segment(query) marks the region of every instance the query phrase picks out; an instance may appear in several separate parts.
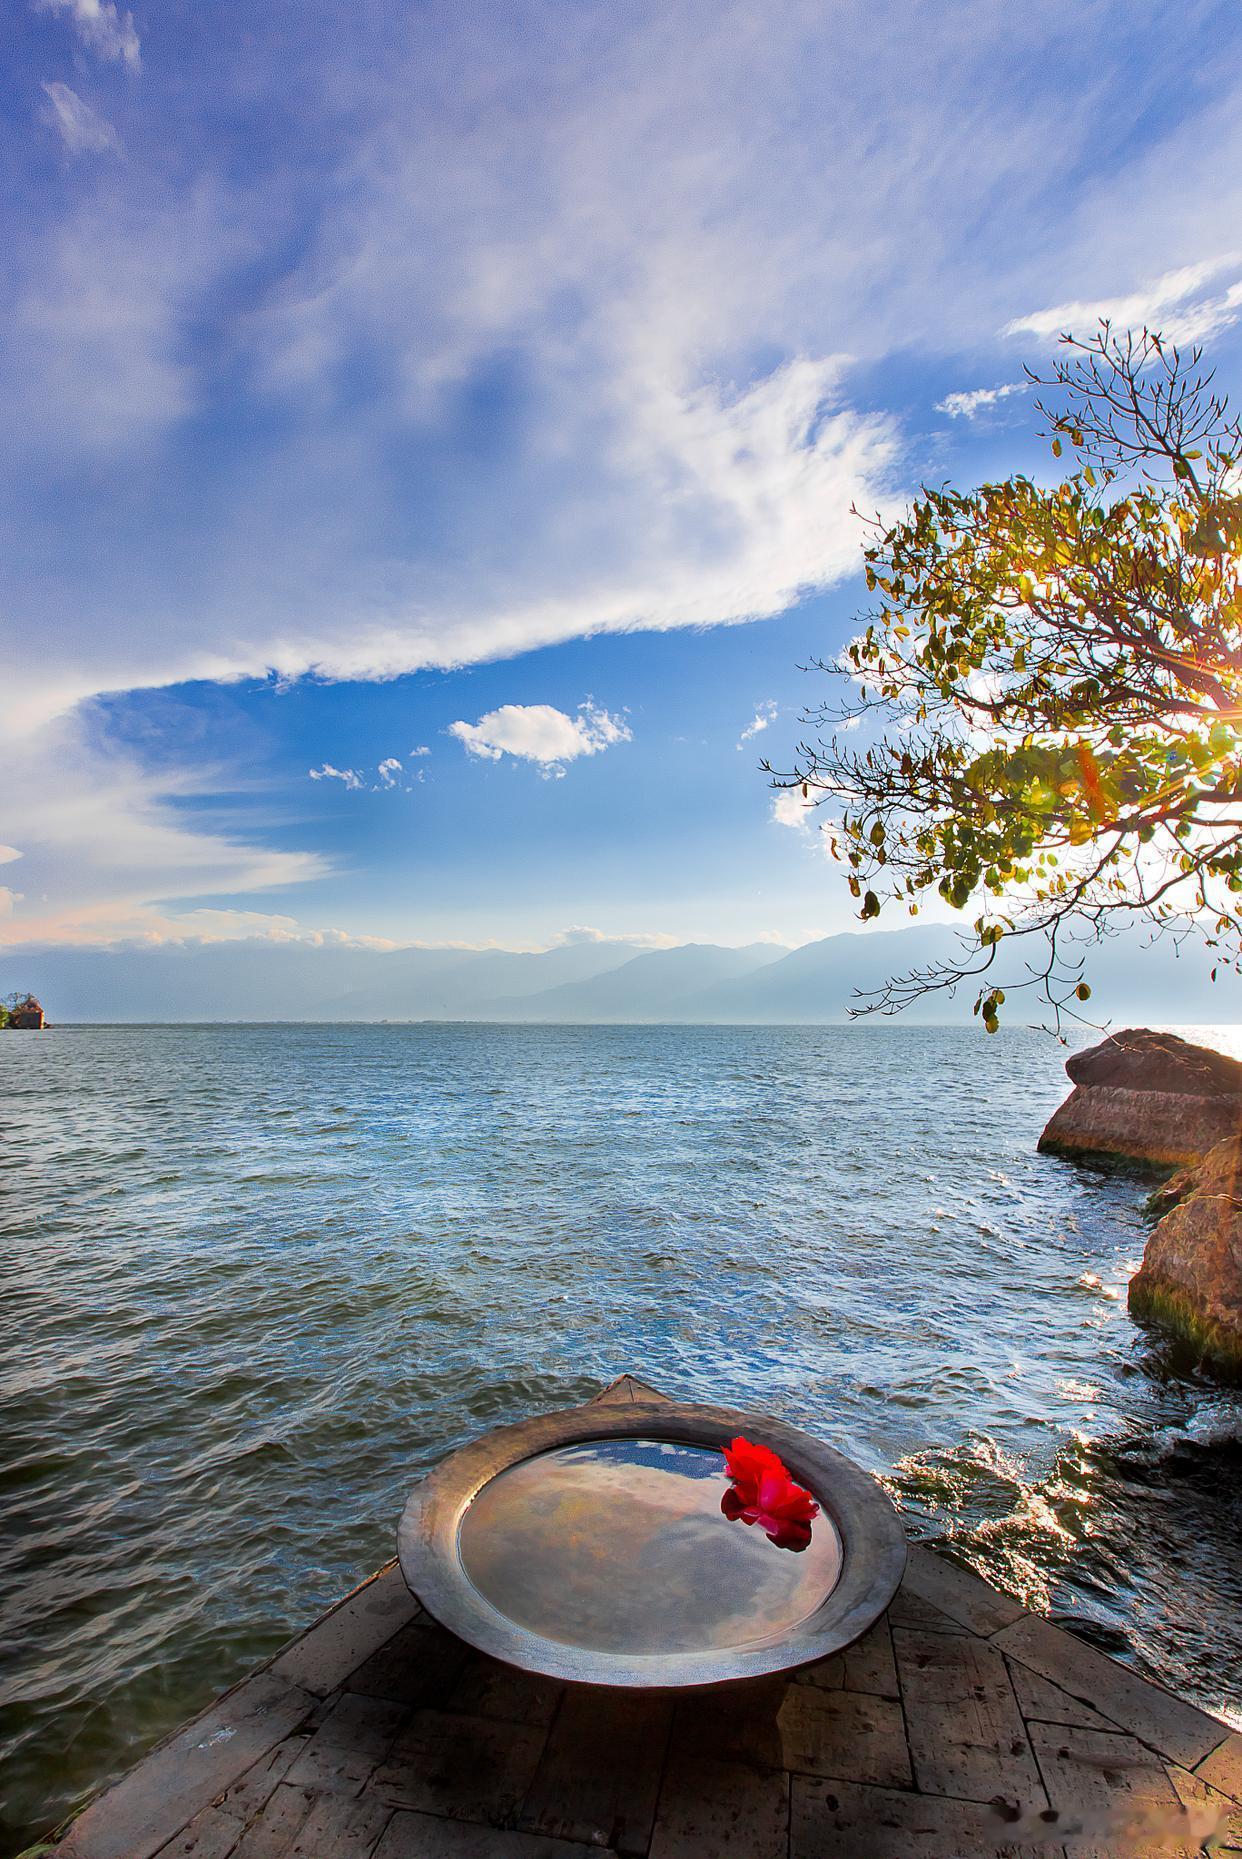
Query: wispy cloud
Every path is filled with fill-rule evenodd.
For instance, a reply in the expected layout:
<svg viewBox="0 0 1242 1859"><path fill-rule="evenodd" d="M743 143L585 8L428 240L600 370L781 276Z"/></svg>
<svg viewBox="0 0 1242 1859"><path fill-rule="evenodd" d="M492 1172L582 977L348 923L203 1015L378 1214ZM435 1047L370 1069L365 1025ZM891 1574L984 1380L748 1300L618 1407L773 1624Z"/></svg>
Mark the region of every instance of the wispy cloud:
<svg viewBox="0 0 1242 1859"><path fill-rule="evenodd" d="M415 784L424 781L423 770L407 770L399 757L388 756L375 765L374 778L367 772L353 767L341 769L325 761L318 769L307 770L309 778L315 781L338 781L349 791L380 793L384 792L407 791Z"/></svg>
<svg viewBox="0 0 1242 1859"><path fill-rule="evenodd" d="M1071 301L1012 320L1003 328L1004 335L1030 334L1047 341L1065 332L1089 336L1102 319L1124 328L1149 328L1173 342L1190 343L1207 340L1235 323L1242 314L1242 276L1236 276L1224 290L1209 291L1208 285L1231 272L1242 273L1242 254L1231 253L1169 271L1131 293L1089 301Z"/></svg>
<svg viewBox="0 0 1242 1859"><path fill-rule="evenodd" d="M66 15L70 18L81 41L90 50L103 59L122 62L132 70L138 70L141 62L140 41L131 12L121 12L112 0L35 0L36 10Z"/></svg>
<svg viewBox="0 0 1242 1859"><path fill-rule="evenodd" d="M319 768L308 770L309 778L314 781L329 780L339 781L349 790L361 790L367 785L360 771L351 768L340 769L325 761Z"/></svg>
<svg viewBox="0 0 1242 1859"><path fill-rule="evenodd" d="M765 700L758 705L751 721L741 732L736 747L740 750L746 742L768 728L778 713L779 706L775 700Z"/></svg>
<svg viewBox="0 0 1242 1859"><path fill-rule="evenodd" d="M318 854L254 844L212 823L203 805L219 782L219 771L207 766L148 770L113 742L100 741L97 719L89 709L45 726L16 742L0 717L0 752L6 771L4 799L9 816L23 825L23 893L0 931L0 944L35 942L98 942L146 936L155 920L172 921L178 900L269 891L328 875L330 863Z"/></svg>
<svg viewBox="0 0 1242 1859"><path fill-rule="evenodd" d="M40 113L42 121L58 133L66 149L72 154L120 152L120 141L112 125L63 82L55 81L42 84L47 100Z"/></svg>
<svg viewBox="0 0 1242 1859"><path fill-rule="evenodd" d="M560 947L577 944L612 943L621 943L640 949L662 949L678 946L680 939L670 934L658 932L608 932L593 926L574 925L560 931L552 939L551 947Z"/></svg>
<svg viewBox="0 0 1242 1859"><path fill-rule="evenodd" d="M1003 400L1020 393L1028 391L1029 384L1025 382L1003 384L992 388L981 388L950 393L936 405L936 411L945 413L952 418L964 418L973 420Z"/></svg>
<svg viewBox="0 0 1242 1859"><path fill-rule="evenodd" d="M460 720L450 724L448 733L457 738L472 755L498 761L505 755L537 763L545 775L562 776L565 763L596 754L616 744L631 740L631 730L623 720L586 700L574 718L550 705L506 705L484 715L474 725Z"/></svg>

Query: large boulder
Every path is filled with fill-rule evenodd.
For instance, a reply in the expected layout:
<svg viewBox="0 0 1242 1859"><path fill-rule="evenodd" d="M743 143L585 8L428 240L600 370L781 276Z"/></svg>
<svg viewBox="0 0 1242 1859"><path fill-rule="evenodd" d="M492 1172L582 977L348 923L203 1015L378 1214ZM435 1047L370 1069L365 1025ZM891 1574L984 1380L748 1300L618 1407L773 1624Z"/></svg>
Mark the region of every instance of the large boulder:
<svg viewBox="0 0 1242 1859"><path fill-rule="evenodd" d="M1242 1095L1242 1063L1217 1051L1192 1044L1174 1034L1141 1028L1123 1030L1098 1044L1069 1056L1064 1067L1074 1086L1101 1087L1202 1097Z"/></svg>
<svg viewBox="0 0 1242 1859"><path fill-rule="evenodd" d="M1118 1159L1155 1167L1179 1167L1197 1162L1220 1143L1242 1135L1242 1063L1169 1034L1129 1028L1084 1051L1072 1055L1065 1067L1076 1088L1048 1122L1038 1144L1041 1151L1086 1157Z"/></svg>
<svg viewBox="0 0 1242 1859"><path fill-rule="evenodd" d="M1176 1201L1152 1229L1141 1267L1129 1286L1129 1306L1135 1317L1158 1319L1188 1341L1208 1364L1242 1378L1242 1138L1234 1137L1215 1146L1196 1169L1170 1183L1163 1199Z"/></svg>

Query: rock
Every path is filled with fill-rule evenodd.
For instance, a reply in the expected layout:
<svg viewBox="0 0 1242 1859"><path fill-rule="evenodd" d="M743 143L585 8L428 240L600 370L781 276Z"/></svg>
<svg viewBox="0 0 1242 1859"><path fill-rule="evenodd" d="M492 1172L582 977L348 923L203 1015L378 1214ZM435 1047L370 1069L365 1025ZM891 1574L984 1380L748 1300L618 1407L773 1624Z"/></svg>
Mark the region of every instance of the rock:
<svg viewBox="0 0 1242 1859"><path fill-rule="evenodd" d="M1160 1319L1189 1343L1208 1364L1242 1378L1242 1138L1234 1137L1215 1146L1196 1170L1189 1188L1157 1223L1146 1245L1142 1266L1129 1285L1129 1306L1135 1317Z"/></svg>
<svg viewBox="0 0 1242 1859"><path fill-rule="evenodd" d="M1173 1035L1130 1028L1085 1051L1071 1055L1065 1067L1076 1088L1049 1121L1038 1142L1041 1152L1125 1160L1148 1166L1176 1168L1199 1162L1216 1145L1242 1134L1242 1063Z"/></svg>
<svg viewBox="0 0 1242 1859"><path fill-rule="evenodd" d="M1066 1061L1065 1071L1076 1086L1206 1097L1242 1095L1242 1063L1211 1049L1191 1044L1176 1035L1139 1028L1123 1030L1095 1046L1076 1053Z"/></svg>

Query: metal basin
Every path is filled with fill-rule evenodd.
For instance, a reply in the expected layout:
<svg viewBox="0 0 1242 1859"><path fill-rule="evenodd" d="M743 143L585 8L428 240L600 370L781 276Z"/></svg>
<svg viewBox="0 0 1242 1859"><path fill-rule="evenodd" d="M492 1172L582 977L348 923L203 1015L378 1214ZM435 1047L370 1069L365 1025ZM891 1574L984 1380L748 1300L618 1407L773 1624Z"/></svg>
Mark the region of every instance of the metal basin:
<svg viewBox="0 0 1242 1859"><path fill-rule="evenodd" d="M873 1479L835 1449L777 1420L725 1408L672 1402L628 1377L589 1404L497 1429L451 1455L413 1491L401 1519L397 1548L406 1582L431 1614L461 1639L510 1665L565 1681L629 1688L670 1688L721 1684L787 1670L837 1652L862 1635L888 1606L905 1570L906 1540L891 1503ZM738 1434L771 1447L821 1505L807 1547L799 1553L773 1544L760 1528L723 1515L723 1449Z"/></svg>

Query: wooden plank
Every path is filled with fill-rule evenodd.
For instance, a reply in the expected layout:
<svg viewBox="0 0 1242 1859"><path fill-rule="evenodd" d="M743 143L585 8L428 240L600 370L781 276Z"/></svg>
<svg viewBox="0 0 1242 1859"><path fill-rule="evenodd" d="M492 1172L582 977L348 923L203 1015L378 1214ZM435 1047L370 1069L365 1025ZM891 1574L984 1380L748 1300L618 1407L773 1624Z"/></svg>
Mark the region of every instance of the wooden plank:
<svg viewBox="0 0 1242 1859"><path fill-rule="evenodd" d="M442 1819L421 1813L398 1811L390 1822L375 1852L374 1859L610 1859L607 1849L568 1843L519 1831L501 1830ZM322 1853L318 1859L352 1859L352 1855Z"/></svg>
<svg viewBox="0 0 1242 1859"><path fill-rule="evenodd" d="M246 1680L140 1762L135 1769L92 1801L73 1824L58 1850L59 1859L149 1859L195 1816L301 1724L316 1702L309 1692L282 1682L269 1673Z"/></svg>
<svg viewBox="0 0 1242 1859"><path fill-rule="evenodd" d="M283 1859L315 1802L313 1791L282 1783L276 1790L258 1817L247 1830L235 1852L234 1859Z"/></svg>
<svg viewBox="0 0 1242 1859"><path fill-rule="evenodd" d="M388 1804L369 1794L359 1798L331 1792L318 1797L282 1859L367 1859L393 1814Z"/></svg>
<svg viewBox="0 0 1242 1859"><path fill-rule="evenodd" d="M777 1717L791 1685L783 1677L756 1680L678 1699L671 1740L671 1753L677 1757L739 1761L776 1770L784 1767L784 1746Z"/></svg>
<svg viewBox="0 0 1242 1859"><path fill-rule="evenodd" d="M584 1689L568 1690L525 1803L519 1824L533 1832L610 1848L624 1854L645 1854L650 1843L673 1709L668 1699Z"/></svg>
<svg viewBox="0 0 1242 1859"><path fill-rule="evenodd" d="M961 1797L984 1803L1000 1797L1023 1808L1047 1805L1003 1656L991 1645L970 1635L947 1635L896 1628L893 1635L912 1758L919 1788L928 1793Z"/></svg>
<svg viewBox="0 0 1242 1859"><path fill-rule="evenodd" d="M1025 1617L1026 1611L1020 1604L1002 1593L981 1578L923 1547L911 1546L903 1585L913 1594L971 1632L985 1637Z"/></svg>
<svg viewBox="0 0 1242 1859"><path fill-rule="evenodd" d="M911 1784L910 1760L901 1705L897 1700L844 1691L829 1691L813 1686L791 1685L777 1717L782 1747L782 1766L788 1770L860 1782L902 1787Z"/></svg>
<svg viewBox="0 0 1242 1859"><path fill-rule="evenodd" d="M993 1644L1077 1699L1099 1707L1112 1721L1181 1766L1192 1770L1219 1746L1228 1733L1227 1727L1192 1705L1142 1678L1106 1655L1041 1618L1030 1616L1000 1631Z"/></svg>
<svg viewBox="0 0 1242 1859"><path fill-rule="evenodd" d="M1030 1729L1052 1807L1060 1815L1059 1828L1065 1839L1067 1859L1194 1859L1199 1843L1191 1837L1187 1812L1159 1758L1133 1737L1120 1733L1035 1724Z"/></svg>
<svg viewBox="0 0 1242 1859"><path fill-rule="evenodd" d="M1010 1678L1024 1719L1041 1721L1071 1726L1115 1731L1118 1726L1095 1710L1071 1696L1053 1683L1037 1674L1016 1660L1008 1661Z"/></svg>
<svg viewBox="0 0 1242 1859"><path fill-rule="evenodd" d="M412 1708L438 1706L451 1689L467 1661L469 1650L463 1643L424 1616L401 1628L346 1678L345 1688L349 1693L386 1699Z"/></svg>
<svg viewBox="0 0 1242 1859"><path fill-rule="evenodd" d="M864 1637L843 1652L803 1669L797 1676L798 1682L817 1686L823 1689L841 1689L892 1698L900 1696L888 1618L882 1618Z"/></svg>
<svg viewBox="0 0 1242 1859"><path fill-rule="evenodd" d="M1062 1859L1062 1844L1035 1818L1020 1823L994 1805L954 1800L796 1775L792 1780L790 1859L985 1859Z"/></svg>
<svg viewBox="0 0 1242 1859"><path fill-rule="evenodd" d="M288 1783L321 1791L358 1795L376 1767L385 1759L408 1714L403 1705L346 1692L331 1710L288 1772Z"/></svg>
<svg viewBox="0 0 1242 1859"><path fill-rule="evenodd" d="M443 1707L456 1712L508 1721L546 1726L552 1723L565 1688L555 1681L505 1665L481 1653L471 1652L447 1696L447 1702Z"/></svg>
<svg viewBox="0 0 1242 1859"><path fill-rule="evenodd" d="M917 1595L904 1580L886 1614L890 1627L899 1626L953 1633L961 1633L969 1630Z"/></svg>
<svg viewBox="0 0 1242 1859"><path fill-rule="evenodd" d="M1212 1786L1242 1802L1242 1732L1235 1731L1227 1735L1198 1765L1196 1772Z"/></svg>
<svg viewBox="0 0 1242 1859"><path fill-rule="evenodd" d="M685 1757L670 1760L659 1799L649 1859L772 1859L787 1859L789 1777L776 1771L757 1769L744 1764Z"/></svg>
<svg viewBox="0 0 1242 1859"><path fill-rule="evenodd" d="M1219 1842L1213 1850L1228 1853L1242 1847L1242 1806L1232 1797L1203 1782L1198 1775L1181 1769L1176 1765L1165 1763L1165 1770L1179 1798L1190 1812L1192 1833L1204 1844L1211 1838Z"/></svg>
<svg viewBox="0 0 1242 1859"><path fill-rule="evenodd" d="M226 1859L238 1843L248 1823L256 1818L306 1744L307 1737L299 1735L285 1739L273 1752L251 1768L210 1806L199 1813L160 1852L156 1859Z"/></svg>
<svg viewBox="0 0 1242 1859"><path fill-rule="evenodd" d="M368 1580L280 1654L270 1668L275 1676L322 1697L336 1689L402 1627L420 1615L419 1604L408 1589L398 1566L394 1562Z"/></svg>
<svg viewBox="0 0 1242 1859"><path fill-rule="evenodd" d="M547 1729L460 1715L420 1710L397 1739L386 1763L376 1772L371 1784L375 1793L397 1805L433 1814L497 1824L515 1820L532 1781L547 1739Z"/></svg>

